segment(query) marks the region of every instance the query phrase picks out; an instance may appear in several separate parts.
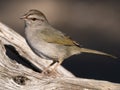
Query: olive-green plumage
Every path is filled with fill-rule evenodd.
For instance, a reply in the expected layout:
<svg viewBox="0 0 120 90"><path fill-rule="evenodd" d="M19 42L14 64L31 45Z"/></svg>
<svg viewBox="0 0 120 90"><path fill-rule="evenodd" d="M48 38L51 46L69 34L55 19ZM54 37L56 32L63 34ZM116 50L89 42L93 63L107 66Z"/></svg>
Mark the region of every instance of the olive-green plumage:
<svg viewBox="0 0 120 90"><path fill-rule="evenodd" d="M54 69L64 61L64 59L65 59L75 54L79 54L83 52L87 53L91 53L103 55L109 56L115 58L115 56L102 52L94 50L83 48L81 48L79 44L71 39L70 37L65 35L65 34L58 30L52 27L49 23L47 19L43 13L37 10L30 10L30 11L26 13L23 17L23 18L25 21L25 26L26 24L25 31L26 39L29 45L34 52L38 55L44 58L52 59L54 62L58 62L57 66Z"/></svg>

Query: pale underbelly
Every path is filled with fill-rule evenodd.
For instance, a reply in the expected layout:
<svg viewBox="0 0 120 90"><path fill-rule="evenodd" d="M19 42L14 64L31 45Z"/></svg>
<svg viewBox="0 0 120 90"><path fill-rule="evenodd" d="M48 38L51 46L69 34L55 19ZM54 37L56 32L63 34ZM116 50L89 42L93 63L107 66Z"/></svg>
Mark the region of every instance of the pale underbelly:
<svg viewBox="0 0 120 90"><path fill-rule="evenodd" d="M28 42L30 46L35 53L43 58L52 59L58 60L60 58L64 57L66 54L66 49L65 51L66 47L64 46L62 46L51 43L47 43L42 41L40 43L40 40L38 44L38 42Z"/></svg>

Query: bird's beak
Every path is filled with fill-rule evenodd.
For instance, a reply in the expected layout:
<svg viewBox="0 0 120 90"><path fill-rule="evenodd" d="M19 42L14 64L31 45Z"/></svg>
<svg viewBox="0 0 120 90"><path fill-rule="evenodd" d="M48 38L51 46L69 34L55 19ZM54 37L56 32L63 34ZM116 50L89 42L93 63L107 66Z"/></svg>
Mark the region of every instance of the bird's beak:
<svg viewBox="0 0 120 90"><path fill-rule="evenodd" d="M22 19L24 20L28 18L24 15L21 17L19 18Z"/></svg>

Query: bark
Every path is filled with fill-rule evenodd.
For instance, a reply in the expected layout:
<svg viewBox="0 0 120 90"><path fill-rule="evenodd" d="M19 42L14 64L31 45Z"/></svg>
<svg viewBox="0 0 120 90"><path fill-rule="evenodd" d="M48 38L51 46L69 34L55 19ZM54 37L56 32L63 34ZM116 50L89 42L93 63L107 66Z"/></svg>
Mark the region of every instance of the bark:
<svg viewBox="0 0 120 90"><path fill-rule="evenodd" d="M17 33L13 30L5 25L1 23L0 24L0 90L120 90L120 84L108 82L109 81L104 81L88 79L84 79L75 77L74 75L62 67L63 66L58 67L58 68L55 74L49 76L47 75L41 74L41 71L45 69L51 62L51 60L46 60L39 57L35 54L32 51L27 44L24 38Z"/></svg>

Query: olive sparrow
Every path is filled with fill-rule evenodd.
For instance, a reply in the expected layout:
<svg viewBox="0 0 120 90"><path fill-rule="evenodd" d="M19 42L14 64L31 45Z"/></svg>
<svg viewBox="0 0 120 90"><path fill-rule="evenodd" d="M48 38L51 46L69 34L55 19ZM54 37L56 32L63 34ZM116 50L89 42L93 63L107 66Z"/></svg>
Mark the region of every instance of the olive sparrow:
<svg viewBox="0 0 120 90"><path fill-rule="evenodd" d="M90 53L104 55L109 56L113 58L117 58L115 56L102 52L94 50L83 48L81 48L79 44L73 40L68 36L65 35L65 34L58 30L52 27L49 23L45 15L41 12L37 10L33 9L31 10L30 10L22 17L20 18L23 19L25 22L25 32L26 40L28 44L33 51L35 53L39 56L46 59L50 59L53 60L49 67L53 65L57 62L58 62L54 68L52 69L54 70L67 58L73 55L83 53L81 52ZM49 69L48 67L47 69Z"/></svg>

